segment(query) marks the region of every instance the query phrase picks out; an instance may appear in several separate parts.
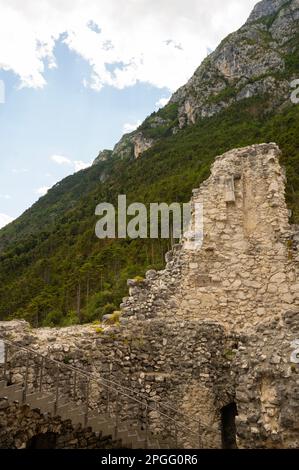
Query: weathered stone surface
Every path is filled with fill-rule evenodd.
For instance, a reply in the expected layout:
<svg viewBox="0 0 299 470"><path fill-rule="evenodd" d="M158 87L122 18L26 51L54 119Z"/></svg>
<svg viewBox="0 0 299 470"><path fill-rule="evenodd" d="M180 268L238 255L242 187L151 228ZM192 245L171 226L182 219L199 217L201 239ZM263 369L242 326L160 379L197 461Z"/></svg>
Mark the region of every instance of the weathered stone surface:
<svg viewBox="0 0 299 470"><path fill-rule="evenodd" d="M216 319L224 326L239 331L245 330L285 312L285 305L296 306L299 302L291 294L297 291L298 268L290 253L290 242L295 230L288 224L288 212L284 197L285 175L279 164L279 150L275 144L263 144L229 152L216 159L211 171L211 176L193 195L192 204L203 203L204 209L204 237L202 247L194 251L188 249L189 245L186 239L166 257L167 262L165 270L148 277L142 289L130 290L130 296L124 303L124 315L131 315L130 321L134 322L134 314L141 313L147 317L174 317L195 320ZM228 174L233 181L234 200L227 201L227 188ZM272 199L275 198L277 205L272 207ZM220 225L216 222L222 217L223 221ZM213 251L208 250L212 245Z"/></svg>
<svg viewBox="0 0 299 470"><path fill-rule="evenodd" d="M9 403L5 398L0 398L0 449L23 449L32 445L34 449L36 444L31 439L41 438L45 444L40 448L47 448L68 449L80 448L91 449L111 449L119 448L121 442L115 441L110 437L98 436L90 430L90 428L83 429L81 425L73 426L70 421L64 421L58 417L53 417L44 415L37 410L31 410L28 406L15 403Z"/></svg>

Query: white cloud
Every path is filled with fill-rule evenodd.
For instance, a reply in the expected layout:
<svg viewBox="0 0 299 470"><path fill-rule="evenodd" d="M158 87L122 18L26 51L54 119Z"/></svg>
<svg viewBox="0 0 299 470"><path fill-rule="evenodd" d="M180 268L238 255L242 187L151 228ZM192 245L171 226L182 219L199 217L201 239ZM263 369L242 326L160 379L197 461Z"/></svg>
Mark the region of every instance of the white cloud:
<svg viewBox="0 0 299 470"><path fill-rule="evenodd" d="M59 165L65 165L72 166L75 172L82 170L89 167L92 163L87 163L80 160L76 160L74 161L67 157L62 155L57 155L55 154L50 157L51 160Z"/></svg>
<svg viewBox="0 0 299 470"><path fill-rule="evenodd" d="M77 172L84 169L88 168L88 167L92 164L81 161L75 161L73 162L75 171Z"/></svg>
<svg viewBox="0 0 299 470"><path fill-rule="evenodd" d="M138 122L132 123L125 123L123 127L123 133L125 134L130 133L137 129L141 124L142 121L140 120L136 121Z"/></svg>
<svg viewBox="0 0 299 470"><path fill-rule="evenodd" d="M6 214L0 213L0 229L2 228L14 220L13 217L10 216Z"/></svg>
<svg viewBox="0 0 299 470"><path fill-rule="evenodd" d="M3 199L10 200L11 198L12 197L8 194L0 194L0 198Z"/></svg>
<svg viewBox="0 0 299 470"><path fill-rule="evenodd" d="M51 160L60 165L65 165L63 164L72 165L72 161L67 157L60 155L53 155L49 158L51 158Z"/></svg>
<svg viewBox="0 0 299 470"><path fill-rule="evenodd" d="M42 186L44 187L41 187L36 190L36 194L40 196L42 196L46 195L50 188L51 187Z"/></svg>
<svg viewBox="0 0 299 470"><path fill-rule="evenodd" d="M165 106L166 106L170 99L170 97L166 98L162 98L157 101L155 105L156 108L159 109L164 107Z"/></svg>
<svg viewBox="0 0 299 470"><path fill-rule="evenodd" d="M172 90L185 83L204 57L208 49L213 49L225 35L242 25L257 0L225 0L184 0L126 0L120 11L119 0L45 0L38 2L31 0L24 2L17 0L0 0L0 68L14 71L20 78L22 86L41 88L45 86L45 69L56 67L55 44L59 38L74 52L81 56L90 64L92 71L91 76L84 79L85 85L97 90L107 84L121 89L139 82L146 82L158 87L167 87Z"/></svg>

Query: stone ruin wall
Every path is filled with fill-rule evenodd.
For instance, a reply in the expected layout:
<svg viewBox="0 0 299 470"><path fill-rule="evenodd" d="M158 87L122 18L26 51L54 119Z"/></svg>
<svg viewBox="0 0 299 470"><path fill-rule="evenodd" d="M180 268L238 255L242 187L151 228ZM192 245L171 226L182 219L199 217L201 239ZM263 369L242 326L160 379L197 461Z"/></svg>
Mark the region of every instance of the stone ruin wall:
<svg viewBox="0 0 299 470"><path fill-rule="evenodd" d="M232 361L232 372L235 377L235 399L238 409L238 415L236 419L239 446L245 448L299 448L299 364L292 362L291 357L296 354L295 347L290 345L294 340L299 338L299 311L288 310L282 316L276 315L270 320L260 324L254 332L243 336L239 340L239 346Z"/></svg>
<svg viewBox="0 0 299 470"><path fill-rule="evenodd" d="M130 296L122 306L128 318L135 314L140 319L160 316L167 316L185 319L210 320L219 322L227 329L237 331L247 331L276 314L281 314L286 310L298 308L299 303L296 292L296 279L298 279L298 264L294 258L292 239L292 229L288 222L288 212L284 196L285 175L279 164L279 150L275 144L265 144L229 152L218 158L212 168L210 177L198 190L194 190L193 203L202 203L204 214L204 238L202 247L195 251L188 251L186 241L167 255L168 264L165 271L158 273L149 271L147 281L143 284L131 282Z"/></svg>
<svg viewBox="0 0 299 470"><path fill-rule="evenodd" d="M106 326L99 332L95 326L78 326L60 329L30 329L25 322L0 323L0 335L45 353L54 358L124 384L139 396L169 404L178 411L177 421L195 431L191 439L182 431L179 436L179 446L198 447L197 432L204 448L222 447L221 410L233 402L237 405L236 430L238 446L245 448L268 447L299 447L299 365L291 362L291 343L299 337L299 296L297 238L295 227L289 225L284 193L285 175L279 164L280 151L275 144L263 144L229 152L215 160L209 179L194 191L193 202L201 202L204 206L204 238L202 247L196 251L187 250L188 241L184 240L165 256L167 263L164 271L149 271L144 282L129 280L130 294L121 305L123 313L120 325ZM161 427L161 418L153 412L150 417L151 430L158 431ZM11 381L17 381L22 373L22 364L16 360ZM95 388L93 394L97 402L102 391Z"/></svg>
<svg viewBox="0 0 299 470"><path fill-rule="evenodd" d="M168 416L175 417L178 424L178 444L183 447L221 447L221 434L219 424L219 409L234 399L234 388L230 378L230 362L226 355L234 340L225 336L221 325L209 321L201 325L194 321L166 323L160 319L142 321L137 320L128 328L116 326L107 327L103 332L97 333L98 327L89 325L55 329L47 328L38 330L30 328L26 322L17 321L0 323L0 336L41 353L64 364L70 365L89 373L97 378L112 381L126 387L125 392L154 407L157 402L167 407L157 408ZM109 389L110 411L114 414L116 403L120 409L123 422L136 417L144 425L143 407ZM150 430L172 441L174 432L173 423L153 410L149 415ZM21 383L25 375L26 365L24 354L13 351L10 354L10 383ZM96 380L91 385L91 404L94 409L106 414L107 396L107 389ZM66 371L61 372L65 375L60 377L60 396L65 399L72 398L72 390L73 376ZM30 391L37 391L39 384L38 360L31 360L28 380ZM55 365L47 364L43 382L43 390L53 391L56 374ZM77 404L84 403L85 383L77 379Z"/></svg>

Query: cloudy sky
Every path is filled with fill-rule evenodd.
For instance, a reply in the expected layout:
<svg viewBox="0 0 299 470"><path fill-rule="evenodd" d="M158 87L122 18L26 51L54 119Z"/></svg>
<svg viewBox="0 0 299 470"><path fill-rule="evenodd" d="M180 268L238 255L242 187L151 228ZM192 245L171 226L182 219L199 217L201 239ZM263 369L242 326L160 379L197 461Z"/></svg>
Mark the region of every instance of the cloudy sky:
<svg viewBox="0 0 299 470"><path fill-rule="evenodd" d="M102 148L112 148L124 132L130 132L150 113L166 102L172 92L187 81L201 61L227 34L242 26L257 0L129 0L0 0L0 227L19 215L61 178L88 166Z"/></svg>

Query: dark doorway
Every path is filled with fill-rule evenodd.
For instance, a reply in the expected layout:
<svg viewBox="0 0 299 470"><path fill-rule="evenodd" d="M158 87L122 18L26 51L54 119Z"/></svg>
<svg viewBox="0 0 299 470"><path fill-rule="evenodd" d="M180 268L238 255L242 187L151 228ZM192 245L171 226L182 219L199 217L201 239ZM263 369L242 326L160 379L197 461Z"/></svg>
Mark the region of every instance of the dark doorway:
<svg viewBox="0 0 299 470"><path fill-rule="evenodd" d="M26 449L54 449L56 448L56 444L57 434L50 432L46 433L37 435L32 437L27 443Z"/></svg>
<svg viewBox="0 0 299 470"><path fill-rule="evenodd" d="M235 418L238 413L237 411L237 407L235 403L231 403L221 409L221 421L222 443L222 449L237 449L236 436L236 429Z"/></svg>

